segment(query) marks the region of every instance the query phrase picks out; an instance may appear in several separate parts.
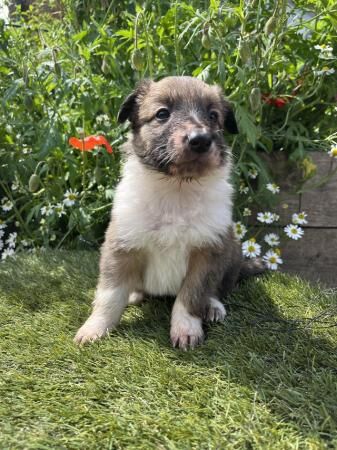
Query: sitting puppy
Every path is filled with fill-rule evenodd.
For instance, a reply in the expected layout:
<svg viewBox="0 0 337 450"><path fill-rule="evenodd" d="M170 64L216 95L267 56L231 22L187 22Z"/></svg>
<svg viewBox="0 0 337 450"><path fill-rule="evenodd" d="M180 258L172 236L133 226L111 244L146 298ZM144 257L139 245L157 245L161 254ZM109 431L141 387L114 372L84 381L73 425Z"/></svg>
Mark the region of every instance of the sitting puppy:
<svg viewBox="0 0 337 450"><path fill-rule="evenodd" d="M171 295L176 297L172 313L170 333L172 344L183 349L193 348L204 340L202 321L223 321L226 314L225 306L218 300L231 290L239 278L262 271L262 266L242 261L240 243L234 237L232 227L232 187L230 183L231 153L224 141L223 130L237 134L235 118L219 87L208 85L197 79L189 77L167 77L158 82L147 80L140 83L136 89L124 102L118 116L119 122L131 121L132 131L123 149L127 156L122 179L117 188L109 226L101 252L100 275L91 315L76 334L75 341L80 344L100 338L116 327L126 306L141 301L144 294L161 295Z"/></svg>

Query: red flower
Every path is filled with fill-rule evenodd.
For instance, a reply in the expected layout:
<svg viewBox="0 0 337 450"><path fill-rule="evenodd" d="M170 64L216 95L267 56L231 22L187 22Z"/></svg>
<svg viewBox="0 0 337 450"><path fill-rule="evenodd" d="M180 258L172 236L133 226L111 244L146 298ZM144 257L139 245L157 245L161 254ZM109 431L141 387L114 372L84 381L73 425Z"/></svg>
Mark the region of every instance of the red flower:
<svg viewBox="0 0 337 450"><path fill-rule="evenodd" d="M274 98L267 94L263 94L262 97L263 101L268 104L274 106L278 108L282 108L287 104L288 100L288 99L280 97L278 97Z"/></svg>
<svg viewBox="0 0 337 450"><path fill-rule="evenodd" d="M288 100L279 97L274 100L274 105L278 108L282 108L286 105L287 101Z"/></svg>
<svg viewBox="0 0 337 450"><path fill-rule="evenodd" d="M112 154L112 149L110 145L104 136L95 136L91 135L83 139L79 139L75 137L70 137L69 140L69 144L73 147L81 151L91 151L94 147L99 146L105 146L108 153Z"/></svg>

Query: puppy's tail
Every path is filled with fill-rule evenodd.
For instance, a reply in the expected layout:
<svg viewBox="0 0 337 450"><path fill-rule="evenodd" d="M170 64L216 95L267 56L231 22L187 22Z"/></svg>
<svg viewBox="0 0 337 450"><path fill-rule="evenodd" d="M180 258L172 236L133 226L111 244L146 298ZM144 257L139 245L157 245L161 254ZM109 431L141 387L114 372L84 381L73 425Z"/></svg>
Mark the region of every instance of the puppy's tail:
<svg viewBox="0 0 337 450"><path fill-rule="evenodd" d="M253 276L264 273L266 271L266 267L262 259L263 258L254 258L256 259L248 260L244 260L241 265L239 276L239 281L248 278L248 277Z"/></svg>

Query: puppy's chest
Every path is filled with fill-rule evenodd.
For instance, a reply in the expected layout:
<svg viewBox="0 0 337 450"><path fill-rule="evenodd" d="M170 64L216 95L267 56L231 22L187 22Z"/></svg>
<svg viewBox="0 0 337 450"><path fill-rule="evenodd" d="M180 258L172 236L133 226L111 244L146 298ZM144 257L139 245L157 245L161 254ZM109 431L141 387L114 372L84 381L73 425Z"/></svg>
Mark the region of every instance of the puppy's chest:
<svg viewBox="0 0 337 450"><path fill-rule="evenodd" d="M170 185L156 187L152 186L148 190L146 185L138 185L138 189L130 189L130 184L126 185L121 184L117 197L114 212L119 237L127 248L140 249L146 258L144 270L144 290L152 294L177 294L186 275L191 251L195 248L204 247L218 242L219 236L225 233L231 222L231 210L230 187L227 194L226 187L220 192L213 189L209 192L198 187L196 189L188 188L183 191L169 189Z"/></svg>
<svg viewBox="0 0 337 450"><path fill-rule="evenodd" d="M146 266L144 276L144 290L152 294L164 294L176 295L179 291L183 281L186 276L190 253L192 248L201 244L201 242L210 239L200 227L203 217L202 212L199 207L191 208L177 204L172 205L157 205L157 208L149 208L150 216L143 217L144 221L144 231L142 241L146 256Z"/></svg>
<svg viewBox="0 0 337 450"><path fill-rule="evenodd" d="M152 196L136 196L128 201L128 205L118 212L119 229L124 241L136 248L149 248L158 247L162 249L172 247L197 247L213 243L217 240L219 234L224 233L231 219L231 211L224 201L220 202L215 199L205 197L196 193L192 195L177 195L171 194L155 196L155 191Z"/></svg>

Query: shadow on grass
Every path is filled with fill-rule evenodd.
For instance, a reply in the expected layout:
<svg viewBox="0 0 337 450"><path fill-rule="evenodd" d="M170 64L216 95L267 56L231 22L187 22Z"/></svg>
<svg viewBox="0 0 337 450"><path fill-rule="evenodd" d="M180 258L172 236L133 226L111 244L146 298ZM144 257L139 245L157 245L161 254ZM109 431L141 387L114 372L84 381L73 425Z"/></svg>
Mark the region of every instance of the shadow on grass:
<svg viewBox="0 0 337 450"><path fill-rule="evenodd" d="M292 424L302 436L311 436L314 432L329 443L336 432L337 420L337 386L336 379L337 371L336 344L325 333L336 326L337 312L336 302L332 299L324 301L324 307L317 305L318 300L311 289L303 283L300 295L292 297L292 293L299 293L294 288L295 281L286 276L278 275L276 281L269 281L270 277L266 276L258 280L249 280L236 289L233 294L225 303L230 311L225 324L216 324L206 327L207 335L205 344L194 351L184 352L171 348L169 341L169 322L172 299L153 299L142 306L142 319L123 321L118 330L118 335L124 335L125 339L136 338L156 342L164 350L169 352L171 360L183 366L217 369L224 378L230 376L231 381L248 387L257 394L256 401L262 403L282 421ZM276 303L267 286L277 284L279 296L285 295L285 302Z"/></svg>
<svg viewBox="0 0 337 450"><path fill-rule="evenodd" d="M1 269L0 275L1 279L0 290L13 304L17 304L24 309L35 311L45 309L56 302L69 302L69 298L77 298L79 304L83 302L87 303L90 296L90 290L94 290L98 272L98 253L94 252L50 251L45 251L38 254L21 254L15 259L9 259Z"/></svg>

